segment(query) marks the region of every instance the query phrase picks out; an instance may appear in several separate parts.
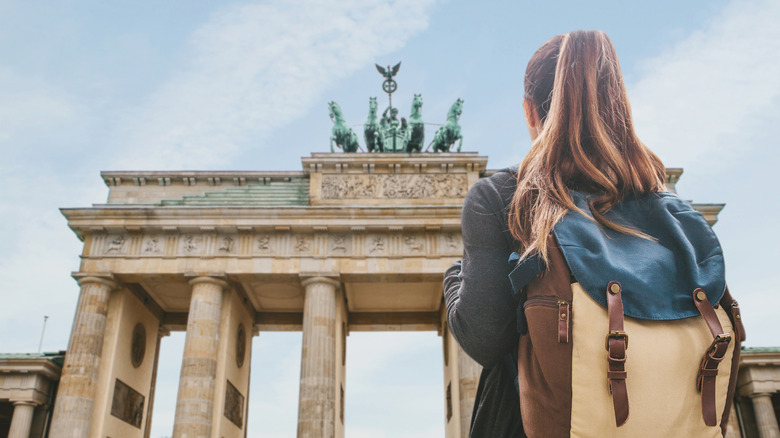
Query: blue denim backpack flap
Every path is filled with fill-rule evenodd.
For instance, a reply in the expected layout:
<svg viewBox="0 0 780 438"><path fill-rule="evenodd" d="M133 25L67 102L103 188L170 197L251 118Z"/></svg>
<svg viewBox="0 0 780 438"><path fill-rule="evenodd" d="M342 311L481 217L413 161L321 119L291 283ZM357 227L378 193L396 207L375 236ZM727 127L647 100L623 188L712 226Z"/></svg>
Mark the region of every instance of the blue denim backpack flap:
<svg viewBox="0 0 780 438"><path fill-rule="evenodd" d="M702 215L672 193L657 193L627 198L607 212L606 217L610 220L643 232L655 239L650 240L601 227L594 221L588 204L589 194L572 191L575 204L591 217L572 210L554 227L554 233L571 271L584 290L597 302L606 307L605 291L610 280L620 282L623 289L624 315L651 320L672 320L698 316L699 312L691 298L692 292L697 288L704 289L711 304L716 306L725 292L725 268L722 250L716 236Z"/></svg>

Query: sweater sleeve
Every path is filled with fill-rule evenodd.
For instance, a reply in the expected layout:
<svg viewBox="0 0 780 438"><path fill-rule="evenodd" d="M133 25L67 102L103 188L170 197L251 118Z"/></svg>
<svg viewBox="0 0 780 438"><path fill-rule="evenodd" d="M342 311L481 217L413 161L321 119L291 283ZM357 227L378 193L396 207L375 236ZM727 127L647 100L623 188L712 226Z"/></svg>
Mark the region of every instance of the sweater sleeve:
<svg viewBox="0 0 780 438"><path fill-rule="evenodd" d="M451 332L465 352L484 367L494 367L517 343L516 317L516 303L511 294L511 287L508 276L512 266L507 262L512 249L506 235L505 214L499 193L489 179L478 180L468 193L463 207L461 223L464 249L463 260L449 268L445 273L444 290L448 325Z"/></svg>

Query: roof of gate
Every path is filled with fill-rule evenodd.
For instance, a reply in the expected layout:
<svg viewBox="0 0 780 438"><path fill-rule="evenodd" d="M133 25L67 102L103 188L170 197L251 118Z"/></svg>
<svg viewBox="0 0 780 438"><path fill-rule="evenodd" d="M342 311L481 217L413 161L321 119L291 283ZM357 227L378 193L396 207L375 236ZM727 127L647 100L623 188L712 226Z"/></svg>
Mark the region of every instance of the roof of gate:
<svg viewBox="0 0 780 438"><path fill-rule="evenodd" d="M185 195L177 199L164 199L158 205L163 207L172 206L198 206L202 207L219 206L304 206L309 205L309 179L302 176L286 178L282 181L273 181L254 183L239 187L231 187L221 190L208 191L199 195Z"/></svg>

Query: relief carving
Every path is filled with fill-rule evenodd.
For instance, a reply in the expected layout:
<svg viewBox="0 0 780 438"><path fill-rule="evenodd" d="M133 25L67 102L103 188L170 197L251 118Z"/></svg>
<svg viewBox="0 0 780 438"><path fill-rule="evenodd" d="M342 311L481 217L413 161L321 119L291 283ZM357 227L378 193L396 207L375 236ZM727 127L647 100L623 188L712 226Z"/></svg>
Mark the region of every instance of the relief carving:
<svg viewBox="0 0 780 438"><path fill-rule="evenodd" d="M239 428L243 430L243 411L244 397L234 385L228 380L225 391L225 401L223 415Z"/></svg>
<svg viewBox="0 0 780 438"><path fill-rule="evenodd" d="M311 243L309 237L305 235L296 235L295 238L295 251L299 253L309 252L311 249Z"/></svg>
<svg viewBox="0 0 780 438"><path fill-rule="evenodd" d="M464 198L467 192L467 175L445 174L427 174L423 175L415 174L389 174L387 175L323 175L322 184L322 199L352 199L375 198L400 199L427 198Z"/></svg>
<svg viewBox="0 0 780 438"><path fill-rule="evenodd" d="M371 255L380 255L385 253L385 241L383 236L373 236L370 242L370 247L368 253Z"/></svg>
<svg viewBox="0 0 780 438"><path fill-rule="evenodd" d="M452 251L456 251L459 249L459 245L454 232L448 232L444 234L446 244L448 249Z"/></svg>
<svg viewBox="0 0 780 438"><path fill-rule="evenodd" d="M191 234L187 234L182 237L182 249L184 253L189 254L195 253L199 251L201 238L197 236Z"/></svg>
<svg viewBox="0 0 780 438"><path fill-rule="evenodd" d="M261 252L273 252L271 245L271 236L268 234L263 234L258 236L256 241L257 243L257 249Z"/></svg>
<svg viewBox="0 0 780 438"><path fill-rule="evenodd" d="M125 244L127 241L127 236L123 234L115 236L109 238L109 245L104 254L119 254L124 253L125 248Z"/></svg>
<svg viewBox="0 0 780 438"><path fill-rule="evenodd" d="M230 236L220 236L218 250L220 253L229 254L234 252L235 246L235 239Z"/></svg>
<svg viewBox="0 0 780 438"><path fill-rule="evenodd" d="M111 410L111 415L139 429L141 428L144 410L145 397L140 393L116 378L113 396Z"/></svg>
<svg viewBox="0 0 780 438"><path fill-rule="evenodd" d="M158 254L162 253L162 249L161 240L160 236L154 235L147 237L145 243L144 247L143 252L147 254Z"/></svg>
<svg viewBox="0 0 780 438"><path fill-rule="evenodd" d="M348 243L346 235L340 234L331 235L330 242L330 254L347 254L349 251L347 247Z"/></svg>
<svg viewBox="0 0 780 438"><path fill-rule="evenodd" d="M424 252L424 243L417 240L417 236L413 235L408 235L404 237L404 242L408 251L414 254L419 254Z"/></svg>

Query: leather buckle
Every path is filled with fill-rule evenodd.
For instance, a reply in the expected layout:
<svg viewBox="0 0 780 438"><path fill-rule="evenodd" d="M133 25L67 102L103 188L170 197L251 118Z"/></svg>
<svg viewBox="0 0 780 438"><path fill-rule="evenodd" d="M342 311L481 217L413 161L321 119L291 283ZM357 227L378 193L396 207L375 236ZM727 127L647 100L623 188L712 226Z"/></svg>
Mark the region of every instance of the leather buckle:
<svg viewBox="0 0 780 438"><path fill-rule="evenodd" d="M623 339L625 343L625 349L628 350L628 334L624 331L620 331L612 330L606 335L605 342L605 349L609 352L609 339Z"/></svg>
<svg viewBox="0 0 780 438"><path fill-rule="evenodd" d="M724 343L728 345L730 343L732 336L728 332L723 334L718 334L714 339L708 349L708 355L713 359L718 360L722 359L725 355L725 350L723 355L716 357L712 356L712 354L716 353L718 344Z"/></svg>

